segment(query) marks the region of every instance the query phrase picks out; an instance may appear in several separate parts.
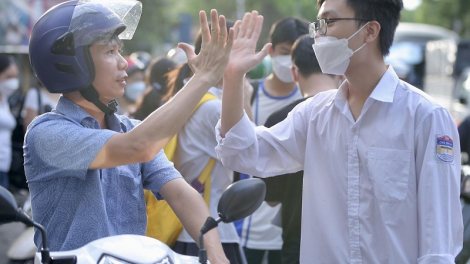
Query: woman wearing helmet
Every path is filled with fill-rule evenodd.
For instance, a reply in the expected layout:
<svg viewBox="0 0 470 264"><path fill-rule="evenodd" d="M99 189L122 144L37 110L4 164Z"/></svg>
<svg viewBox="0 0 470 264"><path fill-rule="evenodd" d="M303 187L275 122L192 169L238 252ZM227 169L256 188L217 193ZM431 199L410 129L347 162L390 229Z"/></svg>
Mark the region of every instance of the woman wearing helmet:
<svg viewBox="0 0 470 264"><path fill-rule="evenodd" d="M193 238L197 241L199 229L210 214L201 196L181 178L180 174L168 160L161 149L179 130L208 89L221 79L227 64L234 39L233 29L227 37L224 17L218 17L216 9L211 11L212 30L209 30L206 15L202 10L199 17L203 34L203 48L199 55L195 54L187 43L179 45L187 54L194 76L176 96L142 122L114 114L115 108L115 99L123 95L126 82L127 61L120 55L121 40L132 36L132 32L127 31L132 25L125 23L126 19L140 17L140 13L136 11L140 6L139 2L129 0L124 2L134 4L127 10L113 10L103 5L91 2L68 2L57 5L42 16L33 28L30 43L30 56L31 64L38 78L51 93L63 93L55 110L36 119L30 124L25 140L25 168L31 193L34 219L45 227L49 237L51 250L68 250L76 248L98 238L121 234L146 234L146 211L143 189L151 190L159 199L165 197ZM211 263L228 263L223 251L217 231L212 231L204 238ZM253 39L257 39L261 26L252 25ZM35 241L38 248L42 246L39 232L35 234ZM118 1L111 1L113 7L119 6Z"/></svg>

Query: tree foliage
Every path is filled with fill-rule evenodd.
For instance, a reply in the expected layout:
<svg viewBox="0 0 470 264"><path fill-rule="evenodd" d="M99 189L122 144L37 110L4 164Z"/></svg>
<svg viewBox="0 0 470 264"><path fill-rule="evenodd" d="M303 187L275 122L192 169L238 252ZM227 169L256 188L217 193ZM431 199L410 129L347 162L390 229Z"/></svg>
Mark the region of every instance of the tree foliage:
<svg viewBox="0 0 470 264"><path fill-rule="evenodd" d="M431 24L441 26L448 29L454 30L464 38L470 38L470 1L466 0L422 0L422 4L415 10L409 13L406 18L406 21Z"/></svg>
<svg viewBox="0 0 470 264"><path fill-rule="evenodd" d="M172 5L171 0L141 0L143 8L140 21L132 40L124 42L124 54L128 54L140 50L151 52L154 48L154 46L164 42L166 36L168 36L170 29L172 14L171 15Z"/></svg>
<svg viewBox="0 0 470 264"><path fill-rule="evenodd" d="M208 15L211 9L217 9L219 13L224 15L229 19L233 20L242 19L241 14L245 11L257 10L265 17L264 27L259 41L260 47L268 41L268 35L272 24L278 20L286 17L293 16L305 19L309 21L316 20L317 11L316 6L316 1L308 0L284 1L286 0L234 0L230 1L222 0L179 0L175 1L167 0L140 0L143 5L143 11L142 16L135 34L133 40L125 42L124 54L128 54L137 50L144 50L150 52L157 50L160 52L164 50L164 43L175 45L179 40L175 33L175 29L179 23L180 15L184 13L191 15L193 31L192 39L199 28L198 15L200 10L204 10ZM244 8L240 9L239 3L244 3Z"/></svg>
<svg viewBox="0 0 470 264"><path fill-rule="evenodd" d="M258 10L265 18L264 26L259 43L259 48L268 41L268 35L272 24L283 18L293 16L310 21L316 20L317 10L315 0L297 0L291 1L279 0L176 0L141 0L144 7L142 17L133 40L126 43L125 52L131 52L137 50L156 51L162 51L177 44L180 40L176 32L182 14L189 14L192 18L192 34L189 39L194 40L194 36L199 28L198 16L199 10L205 10L208 15L211 9L216 9L229 19L234 20L241 19L244 11ZM422 0L422 4L415 10L402 10L402 21L432 24L441 26L455 31L465 38L470 38L470 0Z"/></svg>

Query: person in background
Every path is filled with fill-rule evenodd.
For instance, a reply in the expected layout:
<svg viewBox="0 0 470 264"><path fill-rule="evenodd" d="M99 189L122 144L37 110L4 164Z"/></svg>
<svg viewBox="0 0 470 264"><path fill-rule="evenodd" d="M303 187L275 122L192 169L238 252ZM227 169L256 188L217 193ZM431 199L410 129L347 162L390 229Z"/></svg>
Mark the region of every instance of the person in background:
<svg viewBox="0 0 470 264"><path fill-rule="evenodd" d="M12 132L16 125L16 122L14 117L10 111L10 106L7 99L19 88L19 81L18 77L19 73L17 65L13 58L5 54L0 54L0 186L8 188L9 182L8 172L11 166L12 154L12 149L11 142Z"/></svg>
<svg viewBox="0 0 470 264"><path fill-rule="evenodd" d="M290 54L293 43L301 36L308 33L308 22L294 17L290 17L278 21L271 26L270 37L272 45L269 50L272 66L272 73L265 78L252 83L254 87L251 118L256 125L264 125L267 119L272 113L293 102L303 97L293 78L291 71L292 63ZM281 205L271 207L264 202L256 212L242 221L236 223L241 237L241 241L249 264L261 264L264 258L271 264L281 263L281 249L282 245L281 228L271 222L281 209ZM245 174L240 174L240 179L252 177Z"/></svg>
<svg viewBox="0 0 470 264"><path fill-rule="evenodd" d="M56 107L60 94L56 94L50 93L45 88L39 80L36 80L36 86L29 89L26 95L25 100L23 107L24 111L24 117L23 122L25 130L34 118L39 115L49 112Z"/></svg>
<svg viewBox="0 0 470 264"><path fill-rule="evenodd" d="M162 97L162 104L168 101L180 91L184 86L191 78L193 75L193 73L188 63L183 63L168 73L168 90L166 94Z"/></svg>
<svg viewBox="0 0 470 264"><path fill-rule="evenodd" d="M256 81L258 87L255 91L252 107L255 125L264 125L269 115L294 101L302 98L302 95L293 78L291 71L292 63L290 54L293 43L301 36L308 33L308 22L294 17L289 17L278 21L272 25L269 37L272 44L269 54L271 58L272 72L267 77Z"/></svg>
<svg viewBox="0 0 470 264"><path fill-rule="evenodd" d="M301 220L303 170L295 173L277 176L263 179L266 185L266 195L265 200L269 205L274 206L281 202L282 205L281 216L283 245L282 248L282 264L298 264L300 260ZM321 92L333 89L337 89L339 85L340 77L335 75L323 74L321 70L312 47L315 41L308 34L302 36L293 44L291 55L293 65L291 69L294 80L298 85L304 97L271 114L264 125L269 128L284 120L293 109L299 104Z"/></svg>
<svg viewBox="0 0 470 264"><path fill-rule="evenodd" d="M251 53L234 49L224 75L224 89L221 120L216 128L217 154L227 168L263 177L267 177L304 170L300 263L453 263L462 246L463 226L460 198L460 151L458 131L450 113L435 100L417 88L399 79L392 66L385 64L384 58L389 52L403 5L402 0L318 0L317 21L309 26L311 37L315 37L314 50L322 72L326 74L344 75L346 79L337 90L325 91L297 105L283 121L270 128L253 126L243 112L243 80L245 73L254 66Z"/></svg>
<svg viewBox="0 0 470 264"><path fill-rule="evenodd" d="M126 56L125 58L128 64L126 72L128 76L126 80L126 85L123 97L118 98L118 109L117 113L123 115L128 115L135 111L135 104L136 102L144 92L146 90L145 77L145 66L140 60L135 57Z"/></svg>
<svg viewBox="0 0 470 264"><path fill-rule="evenodd" d="M166 94L162 98L162 104L166 102L172 98L189 80L193 75L193 73L187 61L187 57L184 55L184 51L179 47L175 47L170 50L167 54L168 59L169 58L177 64L176 68L168 73L168 90ZM193 50L195 49L194 45L188 45Z"/></svg>
<svg viewBox="0 0 470 264"><path fill-rule="evenodd" d="M162 98L168 91L168 73L175 69L176 63L169 59L164 57L160 57L152 60L149 65L146 71L145 80L147 88L141 97L137 102L135 112L131 116L136 119L143 120L154 111L162 105Z"/></svg>
<svg viewBox="0 0 470 264"><path fill-rule="evenodd" d="M145 51L135 51L129 55L130 58L135 59L141 62L142 62L143 65L146 70L148 66L153 59L152 55L149 53Z"/></svg>
<svg viewBox="0 0 470 264"><path fill-rule="evenodd" d="M458 129L460 142L461 153L466 153L462 156L462 160L463 164L468 164L469 162L470 148L470 116L468 116L458 125Z"/></svg>
<svg viewBox="0 0 470 264"><path fill-rule="evenodd" d="M174 47L168 51L166 56L174 61L177 65L181 65L185 63L187 63L187 58L184 51L180 48L177 46ZM192 45L189 46L193 49L194 49L194 46Z"/></svg>

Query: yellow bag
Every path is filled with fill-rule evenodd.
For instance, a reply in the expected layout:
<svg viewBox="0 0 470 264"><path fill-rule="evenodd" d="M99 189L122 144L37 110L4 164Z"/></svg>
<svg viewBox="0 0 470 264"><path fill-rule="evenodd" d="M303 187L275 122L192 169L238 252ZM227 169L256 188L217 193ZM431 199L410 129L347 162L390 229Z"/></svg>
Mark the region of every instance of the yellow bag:
<svg viewBox="0 0 470 264"><path fill-rule="evenodd" d="M174 245L183 228L182 224L167 202L164 200L158 201L151 192L152 191L144 190L147 212L147 228L146 235L157 239L171 247ZM210 190L211 186L210 173L215 163L215 159L211 158L198 179L200 184L204 185L204 199L207 205L209 205L210 199ZM177 135L175 135L167 144L164 148L164 152L169 160L173 162L177 144ZM201 105L208 100L217 99L213 94L206 93L193 112Z"/></svg>

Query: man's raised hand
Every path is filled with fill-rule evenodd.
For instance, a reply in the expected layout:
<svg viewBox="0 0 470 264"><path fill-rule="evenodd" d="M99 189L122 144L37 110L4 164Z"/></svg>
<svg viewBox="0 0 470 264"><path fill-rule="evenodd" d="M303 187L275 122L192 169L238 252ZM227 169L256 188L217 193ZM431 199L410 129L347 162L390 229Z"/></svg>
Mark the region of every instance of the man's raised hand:
<svg viewBox="0 0 470 264"><path fill-rule="evenodd" d="M230 60L228 65L226 74L233 74L244 75L258 65L268 53L271 43L266 44L260 52L256 54L256 45L262 29L263 20L263 16L259 15L257 11L253 11L250 13L246 13L241 21L236 21L234 28L234 41L231 49Z"/></svg>

